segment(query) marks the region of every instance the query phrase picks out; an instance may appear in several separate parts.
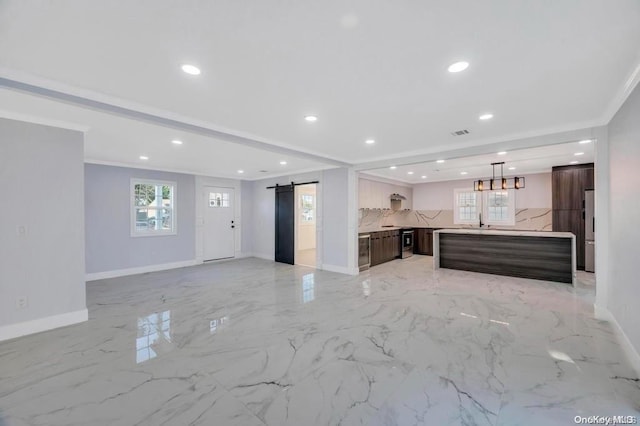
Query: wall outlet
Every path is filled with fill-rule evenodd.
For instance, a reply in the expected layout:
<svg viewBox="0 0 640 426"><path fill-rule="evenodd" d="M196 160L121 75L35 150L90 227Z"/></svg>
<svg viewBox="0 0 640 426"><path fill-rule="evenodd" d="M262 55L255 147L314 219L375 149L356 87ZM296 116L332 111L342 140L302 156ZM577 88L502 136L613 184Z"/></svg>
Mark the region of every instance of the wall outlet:
<svg viewBox="0 0 640 426"><path fill-rule="evenodd" d="M20 297L16 299L16 308L19 309L24 309L28 307L28 299L25 295L24 297Z"/></svg>

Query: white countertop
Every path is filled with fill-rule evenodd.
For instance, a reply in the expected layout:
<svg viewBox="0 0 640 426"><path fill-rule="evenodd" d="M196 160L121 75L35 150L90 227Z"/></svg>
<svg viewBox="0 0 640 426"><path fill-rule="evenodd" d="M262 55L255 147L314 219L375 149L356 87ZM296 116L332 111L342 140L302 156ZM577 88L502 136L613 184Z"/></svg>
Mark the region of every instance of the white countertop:
<svg viewBox="0 0 640 426"><path fill-rule="evenodd" d="M520 236L544 237L563 238L575 238L575 234L568 232L535 231L498 230L492 229L442 229L434 231L434 234L439 233L462 234L491 235Z"/></svg>

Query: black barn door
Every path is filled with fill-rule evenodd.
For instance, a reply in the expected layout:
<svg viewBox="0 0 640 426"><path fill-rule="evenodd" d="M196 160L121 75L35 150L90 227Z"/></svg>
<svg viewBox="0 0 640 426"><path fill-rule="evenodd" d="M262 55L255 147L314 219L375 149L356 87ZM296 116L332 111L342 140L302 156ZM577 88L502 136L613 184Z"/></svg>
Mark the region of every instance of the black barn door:
<svg viewBox="0 0 640 426"><path fill-rule="evenodd" d="M286 185L284 186L276 186L275 191L275 261L294 265L294 215L295 208L294 185Z"/></svg>

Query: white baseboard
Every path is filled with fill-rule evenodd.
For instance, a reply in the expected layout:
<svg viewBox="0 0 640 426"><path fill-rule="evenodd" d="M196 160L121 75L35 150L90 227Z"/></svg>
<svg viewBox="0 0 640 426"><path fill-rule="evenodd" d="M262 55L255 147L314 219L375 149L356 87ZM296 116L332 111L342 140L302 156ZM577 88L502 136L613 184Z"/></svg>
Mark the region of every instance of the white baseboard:
<svg viewBox="0 0 640 426"><path fill-rule="evenodd" d="M192 266L202 263L195 260L187 260L189 261L184 261L160 264L117 270L108 271L86 274L86 281L90 281L113 278L144 273L160 271L185 267Z"/></svg>
<svg viewBox="0 0 640 426"><path fill-rule="evenodd" d="M359 275L359 268L352 268L333 265L327 264L322 264L320 269L332 272L340 273L350 275Z"/></svg>
<svg viewBox="0 0 640 426"><path fill-rule="evenodd" d="M82 309L82 310L65 313L9 325L0 327L0 341L2 341L58 328L87 321L88 319L88 309Z"/></svg>
<svg viewBox="0 0 640 426"><path fill-rule="evenodd" d="M269 255L258 253L247 253L247 256L245 257L253 257L261 259L269 260L273 261L276 259L275 258L274 254Z"/></svg>
<svg viewBox="0 0 640 426"><path fill-rule="evenodd" d="M612 313L608 309L600 307L594 304L594 315L596 319L607 321L611 324L618 336L623 350L636 373L636 374L640 375L640 355L629 339Z"/></svg>

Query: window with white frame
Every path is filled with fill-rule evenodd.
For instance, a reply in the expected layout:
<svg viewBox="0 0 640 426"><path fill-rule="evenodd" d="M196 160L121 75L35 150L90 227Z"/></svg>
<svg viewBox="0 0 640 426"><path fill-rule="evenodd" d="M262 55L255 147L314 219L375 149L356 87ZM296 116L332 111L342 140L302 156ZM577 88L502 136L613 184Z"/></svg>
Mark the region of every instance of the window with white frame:
<svg viewBox="0 0 640 426"><path fill-rule="evenodd" d="M131 179L131 235L136 237L143 236L171 235L176 234L176 211L175 207L176 191L176 183L136 179Z"/></svg>
<svg viewBox="0 0 640 426"><path fill-rule="evenodd" d="M479 224L479 215L481 211L481 201L478 193L472 189L454 189L454 224Z"/></svg>
<svg viewBox="0 0 640 426"><path fill-rule="evenodd" d="M314 195L308 194L300 194L300 213L301 215L300 220L303 222L315 222L315 199Z"/></svg>
<svg viewBox="0 0 640 426"><path fill-rule="evenodd" d="M226 208L230 207L230 193L226 192L209 192L209 207L214 208Z"/></svg>
<svg viewBox="0 0 640 426"><path fill-rule="evenodd" d="M488 225L504 225L508 226L515 225L515 190L495 190L484 192L484 206L483 221Z"/></svg>
<svg viewBox="0 0 640 426"><path fill-rule="evenodd" d="M456 189L454 192L454 224L463 224L480 225L480 214L482 214L482 223L486 225L495 225L510 226L515 225L515 191L511 189L507 190L480 191L475 191L471 189Z"/></svg>

